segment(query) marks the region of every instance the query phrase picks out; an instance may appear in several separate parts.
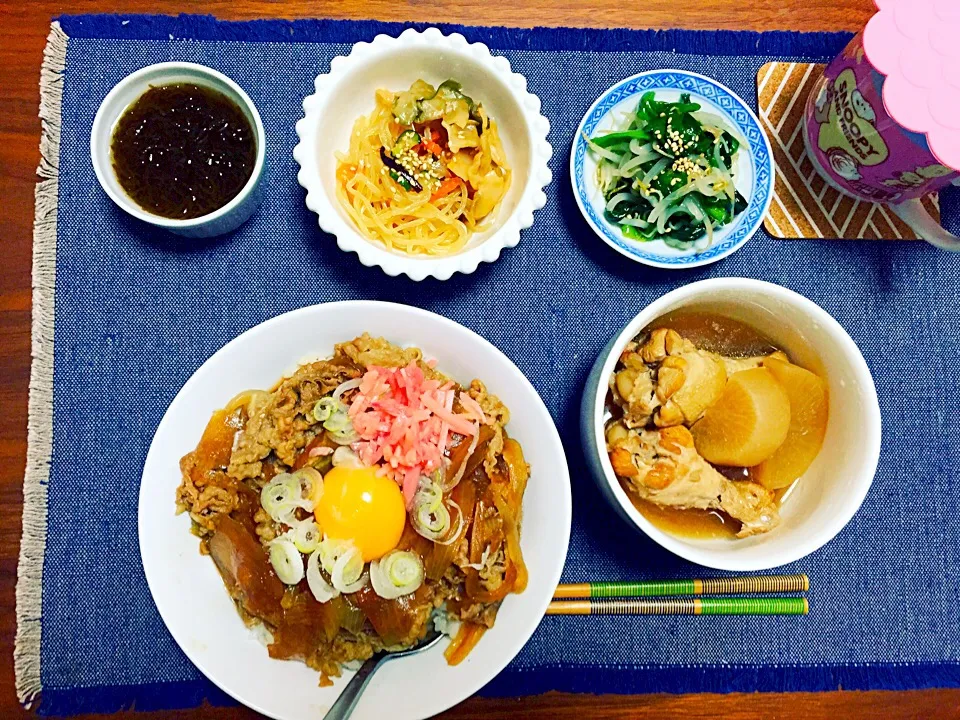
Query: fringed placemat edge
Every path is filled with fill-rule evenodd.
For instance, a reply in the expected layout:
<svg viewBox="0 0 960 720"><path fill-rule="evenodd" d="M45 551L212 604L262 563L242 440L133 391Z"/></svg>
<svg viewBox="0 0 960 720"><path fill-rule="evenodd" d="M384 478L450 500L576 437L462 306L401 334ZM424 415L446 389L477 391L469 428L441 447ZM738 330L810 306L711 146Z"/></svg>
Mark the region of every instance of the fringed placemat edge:
<svg viewBox="0 0 960 720"><path fill-rule="evenodd" d="M33 232L32 285L31 367L28 409L27 456L23 487L22 531L16 585L16 614L17 626L14 650L15 685L19 701L29 707L42 689L40 664L42 597L42 580L47 531L47 489L52 448L53 412L54 307L63 76L66 67L68 37L56 20L51 26L43 56L40 77L41 161L37 171L39 179L35 189L35 215Z"/></svg>

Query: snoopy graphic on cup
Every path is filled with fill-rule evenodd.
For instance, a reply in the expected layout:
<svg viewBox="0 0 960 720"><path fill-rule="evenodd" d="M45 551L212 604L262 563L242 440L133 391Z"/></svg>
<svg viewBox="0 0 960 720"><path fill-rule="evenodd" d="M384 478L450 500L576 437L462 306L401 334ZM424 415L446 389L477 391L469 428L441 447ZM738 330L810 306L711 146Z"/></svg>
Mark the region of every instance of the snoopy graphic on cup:
<svg viewBox="0 0 960 720"><path fill-rule="evenodd" d="M872 166L885 162L888 155L888 148L874 125L877 117L874 109L858 88L854 71L847 69L838 75L831 90L827 93L829 108L826 121L821 124L818 146L830 159L831 166L838 174L847 179L859 179L860 174L856 169L859 165Z"/></svg>

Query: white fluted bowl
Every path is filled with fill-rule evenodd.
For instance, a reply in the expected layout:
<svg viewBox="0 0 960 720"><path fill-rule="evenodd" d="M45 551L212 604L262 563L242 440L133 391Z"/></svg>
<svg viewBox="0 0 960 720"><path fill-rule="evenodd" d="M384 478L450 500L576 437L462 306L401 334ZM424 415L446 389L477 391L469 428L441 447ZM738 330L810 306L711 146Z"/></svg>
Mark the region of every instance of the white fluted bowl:
<svg viewBox="0 0 960 720"><path fill-rule="evenodd" d="M456 272L473 273L481 262L494 262L505 247L513 247L520 241L520 231L533 225L533 213L544 206L546 198L543 188L552 180L548 163L553 151L547 139L550 124L540 111L540 99L527 91L525 77L512 71L507 58L492 55L486 45L468 42L461 34L445 35L434 27L421 32L408 29L396 38L378 34L373 41L356 43L349 55L332 59L330 72L316 77L314 93L303 100L305 116L295 125L300 140L293 153L300 166L298 180L306 190L306 205L317 214L320 228L336 237L340 249L357 254L363 265L380 267L390 276L404 274L417 281L430 277L447 280ZM391 250L361 234L336 197L336 151L346 151L354 121L372 111L376 89L403 90L419 78L436 85L449 78L459 81L470 96L482 103L497 124L513 175L511 186L488 229L473 235L464 249L454 255L436 258L413 256Z"/></svg>

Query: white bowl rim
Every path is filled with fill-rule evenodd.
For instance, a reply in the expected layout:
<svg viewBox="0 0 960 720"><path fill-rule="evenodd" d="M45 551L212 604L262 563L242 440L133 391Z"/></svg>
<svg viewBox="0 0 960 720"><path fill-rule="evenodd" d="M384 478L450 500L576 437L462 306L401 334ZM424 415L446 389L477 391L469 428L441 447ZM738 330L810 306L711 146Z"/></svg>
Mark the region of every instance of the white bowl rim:
<svg viewBox="0 0 960 720"><path fill-rule="evenodd" d="M610 488L620 507L633 524L662 547L684 559L709 568L728 571L749 572L765 570L795 562L818 550L837 535L852 519L868 493L878 466L881 443L881 413L872 375L858 347L843 327L828 313L813 301L789 289L773 283L749 278L729 277L707 279L688 284L667 293L648 305L616 335L602 368L596 393L591 400L594 437L605 482ZM850 497L843 513L837 514L821 533L793 546L791 551L777 556L774 562L739 560L730 552L718 553L711 549L694 547L655 526L636 509L615 474L605 449L603 409L608 388L608 381L624 345L678 300L698 296L709 296L710 291L721 286L726 289L759 291L799 307L824 327L828 327L850 361L869 408L862 438L871 463L863 469L863 476L867 478Z"/></svg>
<svg viewBox="0 0 960 720"><path fill-rule="evenodd" d="M413 306L377 300L345 300L306 306L274 316L248 329L223 345L197 368L171 402L157 426L157 434L175 407L181 403L199 381L202 368L250 337L268 332L271 325L316 311L318 307L335 309L351 307L379 312L397 309L424 317L472 335L474 340L492 352L502 360L502 365L521 382L531 394L537 407L550 421L539 430L548 434L552 445L558 454L557 465L561 471L559 479L554 475L556 492L551 498L553 511L560 514L559 525L563 531L562 542L556 545L558 561L543 586L551 588L542 601L542 612L537 614L537 620L515 636L508 652L493 672L477 672L460 688L459 698L441 707L429 709L427 717L440 713L471 697L500 673L519 653L539 626L552 598L553 590L559 583L568 551L572 524L572 494L568 464L562 441L551 414L534 386L514 362L492 343L471 329L439 314ZM210 680L238 702L264 715L275 717L268 709L251 703L233 688L226 687L213 677L190 643L183 642L171 625L169 617L157 601L156 580L146 559L142 535L144 528L144 479L142 475L138 498L138 541L141 563L151 596L164 624L188 659ZM144 476L155 450L152 441L144 462Z"/></svg>
<svg viewBox="0 0 960 720"><path fill-rule="evenodd" d="M553 179L548 164L554 150L547 139L551 123L541 112L541 100L528 90L526 77L512 70L508 59L502 55L493 55L484 43L470 43L459 33L445 34L434 26L421 31L409 27L396 37L379 33L371 42L356 42L348 55L333 58L329 72L316 76L314 93L303 100L304 116L295 124L299 141L292 152L300 168L296 178L306 191L306 206L317 214L320 229L334 236L341 250L355 253L362 264L369 267L378 266L391 277L403 274L416 281L431 277L446 281L455 273L471 274L483 262L496 262L504 248L516 246L520 240L520 231L533 225L534 213L546 204L545 188ZM310 134L312 125L319 120L319 111L325 107L328 89L339 82L360 63L378 55L406 47L419 46L435 51L440 47L473 57L511 94L524 116L531 154L529 176L517 205L499 229L477 246L452 256L427 258L395 254L363 236L351 223L344 220L326 194L313 156L315 140Z"/></svg>
<svg viewBox="0 0 960 720"><path fill-rule="evenodd" d="M99 107L92 126L90 141L91 161L98 180L105 193L113 200L116 205L132 216L155 226L179 230L203 226L228 214L241 204L260 181L265 161L266 143L264 126L256 106L246 92L227 75L205 65L183 61L167 61L146 66L126 76L117 83L104 98ZM118 194L110 186L106 179L106 173L113 170L102 167L98 159L101 135L109 142L112 136L112 128L103 128L106 121L106 111L113 99L129 86L140 82L144 76L156 73L176 73L180 71L191 71L208 77L229 87L238 96L253 119L257 146L257 154L251 176L238 194L223 206L203 216L182 220L155 215L144 210L125 194Z"/></svg>
<svg viewBox="0 0 960 720"><path fill-rule="evenodd" d="M584 114L572 138L569 165L569 175L574 198L586 223L603 242L620 254L636 262L653 267L672 270L682 270L705 266L720 261L742 248L756 233L760 228L772 202L776 170L776 165L769 139L763 130L763 126L750 106L740 95L718 80L696 72L671 68L661 68L641 72L618 80L600 93ZM770 163L767 198L754 226L741 240L725 251L714 256L681 264L662 261L651 258L633 255L609 240L592 221L577 190L578 175L575 168L576 148L584 126L596 107L619 85L647 76L662 73L668 73L700 79L720 88L737 100L748 115L760 130L760 135ZM683 88L694 97L704 97L697 92ZM711 100L705 99L711 105L716 105Z"/></svg>

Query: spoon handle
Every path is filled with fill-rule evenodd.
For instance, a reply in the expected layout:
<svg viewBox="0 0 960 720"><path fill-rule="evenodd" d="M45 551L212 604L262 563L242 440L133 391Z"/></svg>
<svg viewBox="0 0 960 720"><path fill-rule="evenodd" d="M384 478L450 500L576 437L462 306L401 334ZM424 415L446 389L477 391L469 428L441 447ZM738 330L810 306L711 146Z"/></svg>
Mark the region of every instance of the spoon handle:
<svg viewBox="0 0 960 720"><path fill-rule="evenodd" d="M348 683L336 701L326 714L322 720L347 720L351 715L363 692L383 658L379 655L375 655L363 663L352 679Z"/></svg>

